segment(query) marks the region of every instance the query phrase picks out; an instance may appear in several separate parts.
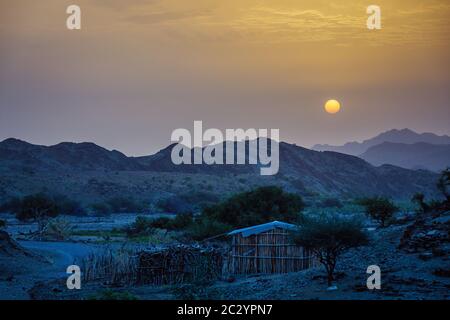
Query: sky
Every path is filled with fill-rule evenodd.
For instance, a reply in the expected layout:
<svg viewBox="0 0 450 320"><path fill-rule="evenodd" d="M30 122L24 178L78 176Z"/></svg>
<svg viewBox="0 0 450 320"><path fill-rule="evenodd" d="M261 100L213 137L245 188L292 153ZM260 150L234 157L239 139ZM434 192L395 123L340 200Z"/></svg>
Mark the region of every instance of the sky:
<svg viewBox="0 0 450 320"><path fill-rule="evenodd" d="M91 141L109 149L117 149L128 155L145 155L153 153L169 144L172 131L178 128L193 129L193 120L202 120L204 128L255 128L280 129L280 140L308 147L318 143L338 144L366 139L386 130L408 128L421 132L450 134L450 25L450 2L446 0L333 0L329 1L315 0L69 0L0 0L0 140L13 137L37 144L51 145L64 141ZM376 3L381 9L382 30L368 30L366 7ZM68 30L66 8L74 3L81 8L82 30ZM328 99L337 99L341 104L341 111L333 115L325 113L323 106Z"/></svg>

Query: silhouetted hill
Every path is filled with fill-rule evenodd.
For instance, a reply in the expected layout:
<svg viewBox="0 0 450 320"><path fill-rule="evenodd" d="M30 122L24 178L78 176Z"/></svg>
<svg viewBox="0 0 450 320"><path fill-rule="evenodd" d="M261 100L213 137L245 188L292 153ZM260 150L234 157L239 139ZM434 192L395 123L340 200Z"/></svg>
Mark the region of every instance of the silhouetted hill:
<svg viewBox="0 0 450 320"><path fill-rule="evenodd" d="M170 145L153 155L142 157L128 157L117 151L109 151L92 143L63 143L53 146L43 146L33 145L19 140L9 139L0 143L0 200L41 191L52 193L63 193L84 202L96 202L116 196L130 197L147 202L163 197L184 195L188 198L197 193L202 193L201 198L208 194L214 198L264 185L278 185L289 191L296 192L306 196L321 195L343 196L349 198L368 195L383 195L399 198L409 199L415 192L421 192L429 196L436 195L435 185L438 175L431 172L422 170L414 171L392 166L375 167L358 157L334 152L318 152L286 143L280 143L280 170L276 176L261 176L259 165L174 165L171 160L171 151L174 145Z"/></svg>
<svg viewBox="0 0 450 320"><path fill-rule="evenodd" d="M8 167L12 169L22 167L32 168L38 170L65 171L70 170L138 170L142 169L139 165L123 154L115 150L111 151L98 146L93 143L71 143L65 142L52 146L45 146L35 145L16 139L7 139L0 143L0 166L4 167Z"/></svg>
<svg viewBox="0 0 450 320"><path fill-rule="evenodd" d="M421 142L432 144L450 144L450 137L446 135L441 136L431 133L424 133L420 134L408 129L396 130L398 129L394 129L380 134L373 138L359 142L350 142L340 146L324 145L317 144L311 149L318 151L333 151L358 156L367 151L371 147L386 142L410 144Z"/></svg>
<svg viewBox="0 0 450 320"><path fill-rule="evenodd" d="M387 163L410 169L425 169L435 171L441 171L450 165L450 145L436 145L422 142L418 143L410 144L384 142L384 143L371 147L364 153L360 157L372 164L378 166Z"/></svg>

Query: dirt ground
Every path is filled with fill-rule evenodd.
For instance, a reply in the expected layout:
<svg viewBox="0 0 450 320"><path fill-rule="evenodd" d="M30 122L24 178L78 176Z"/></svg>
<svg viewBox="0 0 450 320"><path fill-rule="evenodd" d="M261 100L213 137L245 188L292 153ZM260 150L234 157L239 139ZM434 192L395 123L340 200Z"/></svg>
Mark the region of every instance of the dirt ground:
<svg viewBox="0 0 450 320"><path fill-rule="evenodd" d="M320 267L296 273L272 275L238 276L206 285L160 286L148 286L110 287L100 282L83 283L81 290L68 290L65 285L65 278L49 279L50 275L56 275L56 268L63 257L42 252L48 262L24 259L0 260L2 274L0 278L0 296L4 299L84 299L101 298L103 292L118 294L117 298L131 297L141 299L163 300L168 299L254 299L258 300L275 299L409 299L450 299L450 277L442 275L442 270L450 270L450 261L448 256L424 258L428 255L407 253L396 249L405 226L393 226L388 228L371 231L371 245L351 250L343 256L337 266L336 279L337 290L328 292L324 270ZM381 268L381 290L370 290L366 288L367 266L376 264ZM3 272L6 265L8 272Z"/></svg>

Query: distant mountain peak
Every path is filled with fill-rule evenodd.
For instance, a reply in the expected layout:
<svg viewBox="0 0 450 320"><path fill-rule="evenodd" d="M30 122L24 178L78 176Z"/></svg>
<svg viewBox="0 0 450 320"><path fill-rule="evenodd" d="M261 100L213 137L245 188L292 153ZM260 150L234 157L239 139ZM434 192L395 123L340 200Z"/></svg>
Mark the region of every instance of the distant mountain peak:
<svg viewBox="0 0 450 320"><path fill-rule="evenodd" d="M29 144L29 143L19 139L15 138L8 138L0 142L0 144L6 144L10 145L17 144Z"/></svg>
<svg viewBox="0 0 450 320"><path fill-rule="evenodd" d="M385 142L371 147L364 153L360 157L372 164L376 166L388 163L391 164L408 169L415 169L420 168L438 172L443 170L450 165L450 144L432 144L424 142L418 142L410 144L389 142Z"/></svg>
<svg viewBox="0 0 450 320"><path fill-rule="evenodd" d="M14 138L9 138L0 142L0 148L5 148L13 150L19 150L31 148L35 147L35 145L34 145L22 140Z"/></svg>
<svg viewBox="0 0 450 320"><path fill-rule="evenodd" d="M366 152L370 148L385 142L412 144L420 142L431 144L450 144L450 137L446 135L439 136L433 133L426 132L420 134L408 128L404 128L402 129L392 129L382 133L372 138L359 142L349 142L343 145L337 146L329 145L325 144L321 145L320 144L313 146L312 150L321 151L333 151L358 156Z"/></svg>

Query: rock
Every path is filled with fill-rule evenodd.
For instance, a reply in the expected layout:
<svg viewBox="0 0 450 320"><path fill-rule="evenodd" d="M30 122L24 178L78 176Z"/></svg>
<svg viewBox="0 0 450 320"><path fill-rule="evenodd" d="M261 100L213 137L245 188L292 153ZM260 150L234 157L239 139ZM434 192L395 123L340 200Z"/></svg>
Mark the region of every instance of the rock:
<svg viewBox="0 0 450 320"><path fill-rule="evenodd" d="M425 234L428 236L433 236L438 234L439 232L437 230L433 230L428 232Z"/></svg>
<svg viewBox="0 0 450 320"><path fill-rule="evenodd" d="M338 287L335 285L329 287L325 290L330 291L334 291L338 290Z"/></svg>
<svg viewBox="0 0 450 320"><path fill-rule="evenodd" d="M25 255L30 255L30 253L22 247L15 241L10 237L8 233L4 231L0 231L0 255L2 255L12 257L18 255L16 254Z"/></svg>
<svg viewBox="0 0 450 320"><path fill-rule="evenodd" d="M427 260L431 259L432 257L433 259L433 253L429 252L425 252L427 253L423 253L419 255L419 258L426 261Z"/></svg>
<svg viewBox="0 0 450 320"><path fill-rule="evenodd" d="M450 211L436 211L418 216L414 222L406 228L400 242L399 248L412 253L432 250L442 254L441 250L446 244L450 243L449 236ZM420 258L429 258L428 254Z"/></svg>
<svg viewBox="0 0 450 320"><path fill-rule="evenodd" d="M449 269L445 269L439 268L433 271L433 273L434 275L442 277L450 277L450 271Z"/></svg>

